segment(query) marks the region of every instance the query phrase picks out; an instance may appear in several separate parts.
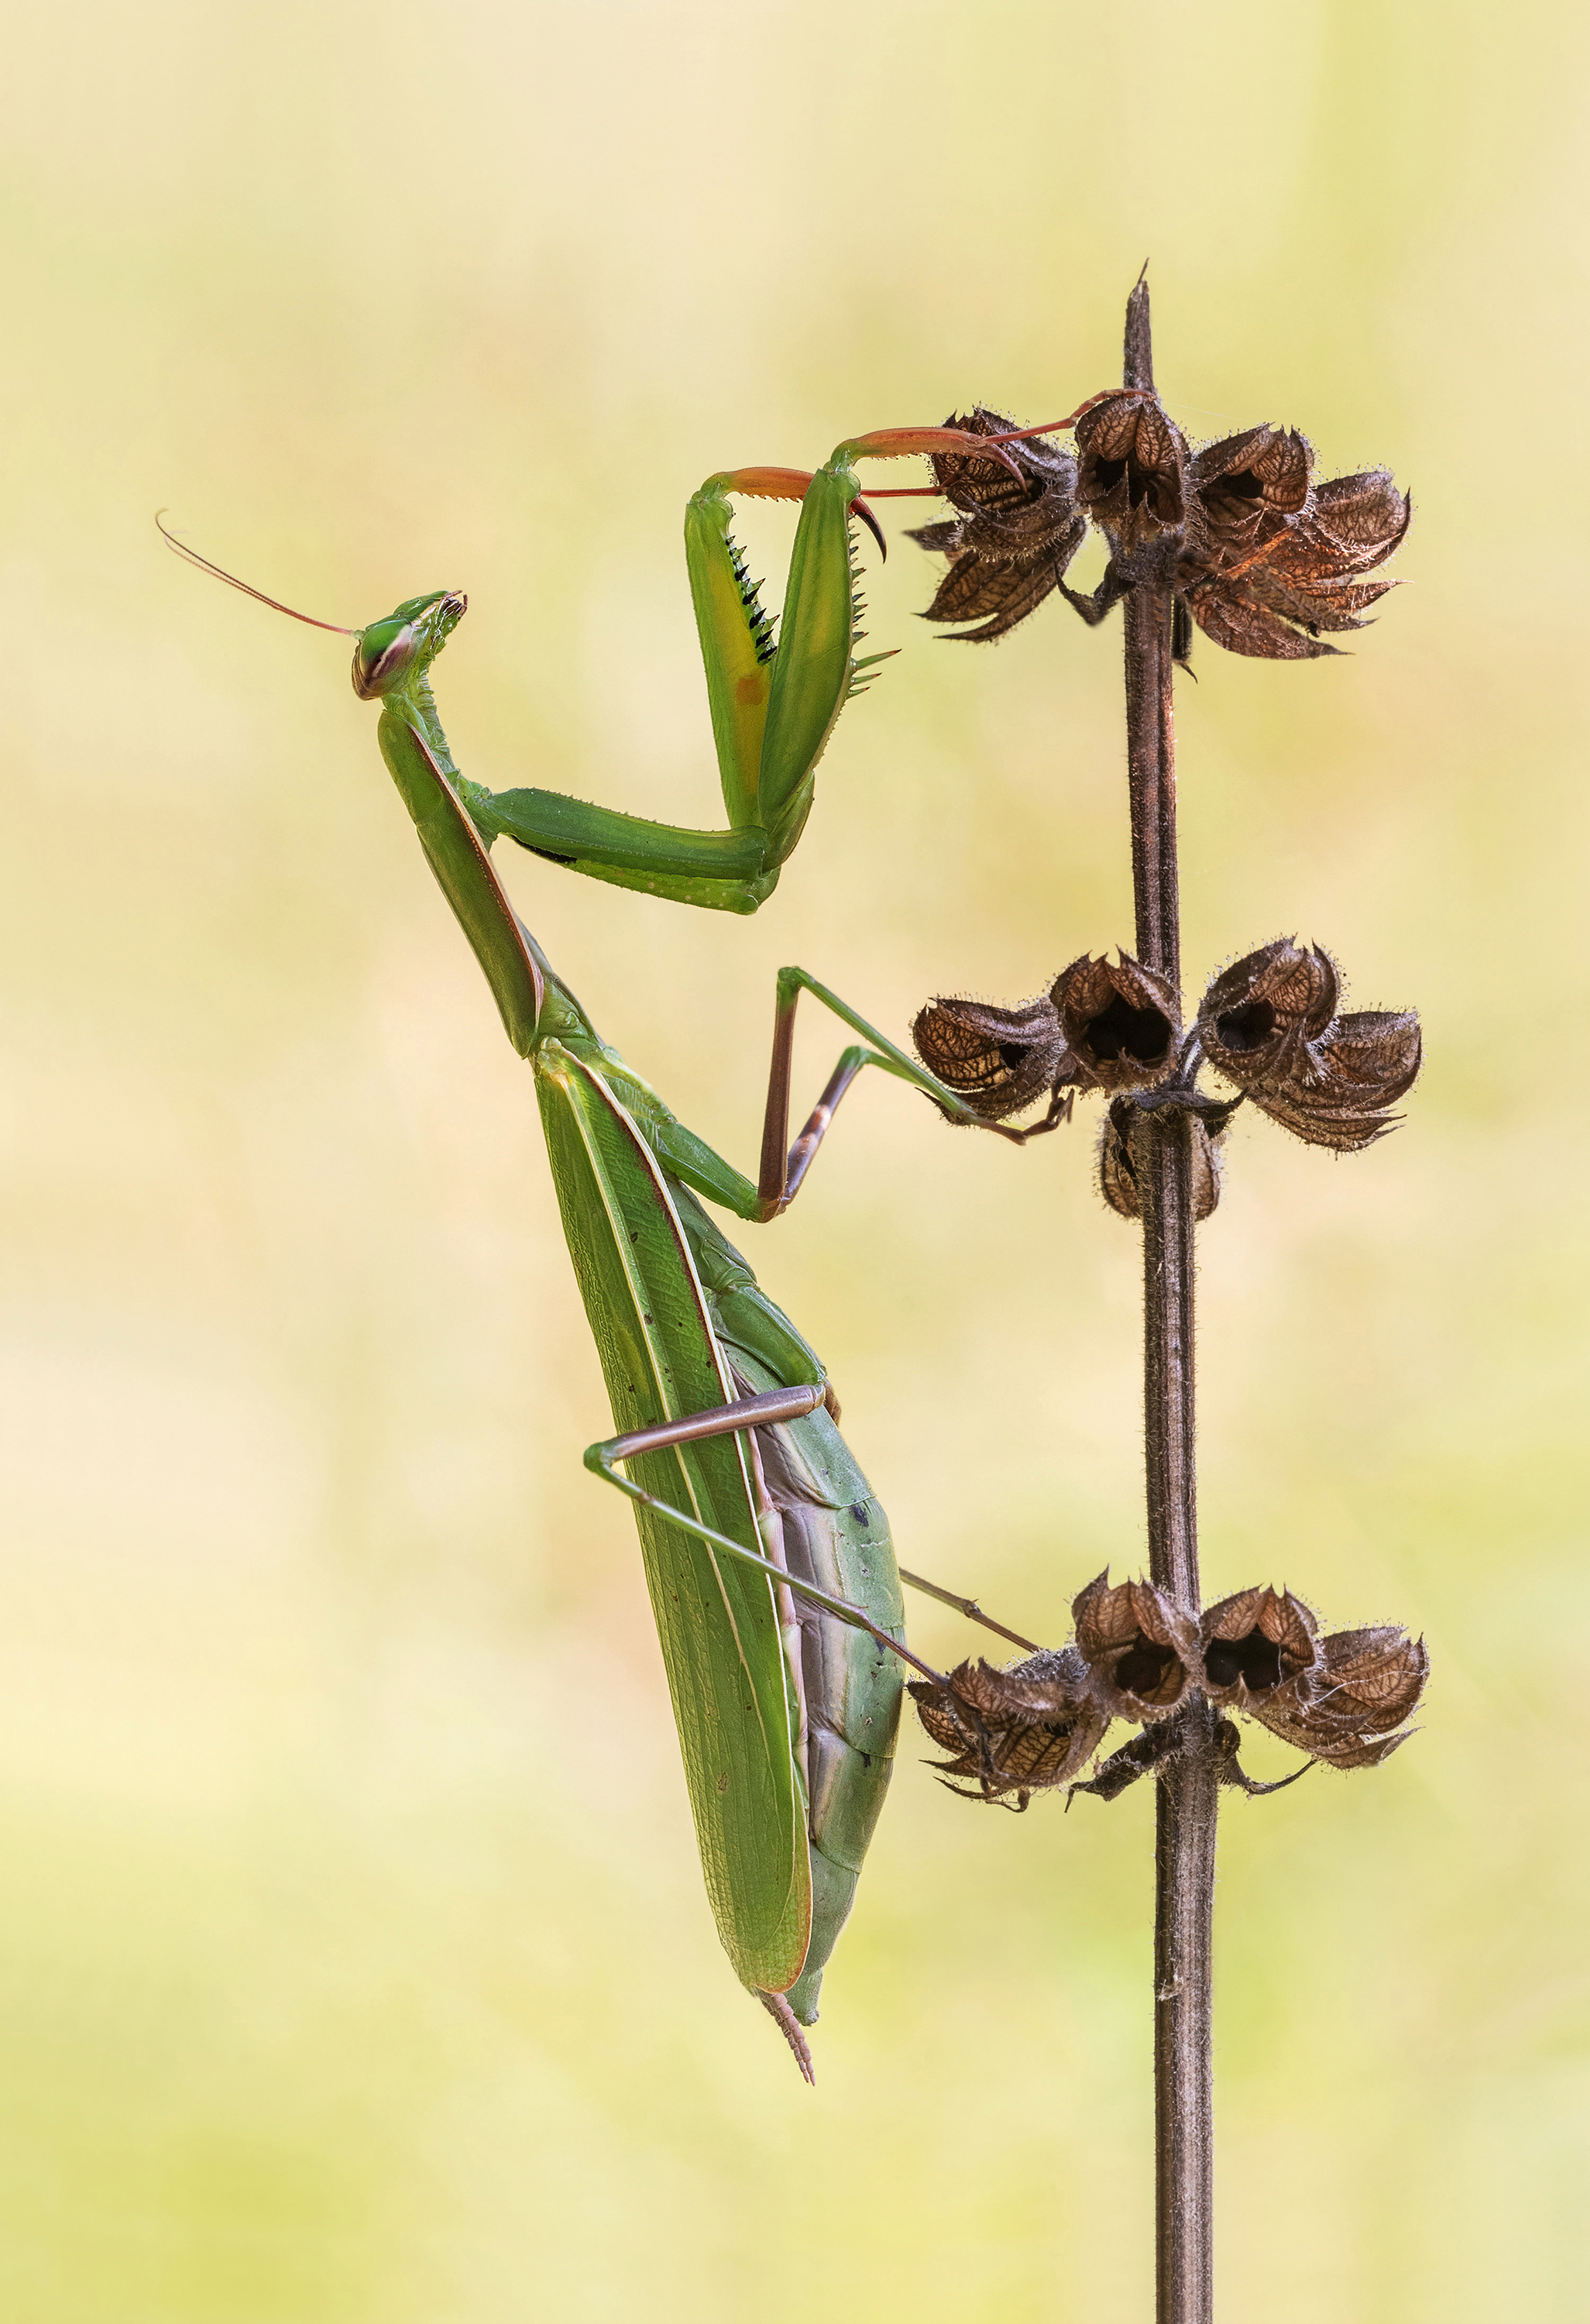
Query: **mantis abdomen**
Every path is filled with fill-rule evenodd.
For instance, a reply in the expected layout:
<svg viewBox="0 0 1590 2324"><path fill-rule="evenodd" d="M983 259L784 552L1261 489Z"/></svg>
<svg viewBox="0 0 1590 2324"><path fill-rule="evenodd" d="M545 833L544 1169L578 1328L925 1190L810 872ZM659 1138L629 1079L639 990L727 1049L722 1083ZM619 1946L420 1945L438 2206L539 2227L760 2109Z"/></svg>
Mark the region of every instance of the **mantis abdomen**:
<svg viewBox="0 0 1590 2324"><path fill-rule="evenodd" d="M809 1602L797 1600L806 1715L807 1830L812 1851L813 1929L804 1969L787 1998L804 2025L815 2022L821 1977L852 1905L860 1870L888 1790L903 1694L900 1663L866 1633L836 1620ZM856 1605L905 1643L904 1606L887 1518L826 1410L755 1432L767 1491L782 1520L785 1557L791 1573ZM783 1383L767 1379L736 1349L734 1369L757 1392Z"/></svg>

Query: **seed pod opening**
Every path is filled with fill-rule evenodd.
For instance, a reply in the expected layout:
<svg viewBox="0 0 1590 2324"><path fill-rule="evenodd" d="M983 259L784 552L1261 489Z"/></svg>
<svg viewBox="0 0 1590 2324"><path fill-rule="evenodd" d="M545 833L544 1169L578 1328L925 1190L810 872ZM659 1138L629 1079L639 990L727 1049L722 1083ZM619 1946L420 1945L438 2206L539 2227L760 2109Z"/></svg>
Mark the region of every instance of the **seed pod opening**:
<svg viewBox="0 0 1590 2324"><path fill-rule="evenodd" d="M1051 991L1062 1032L1089 1078L1101 1088L1113 1091L1150 1086L1171 1072L1180 1038L1176 996L1168 981L1123 952L1116 964L1084 954L1062 973Z"/></svg>
<svg viewBox="0 0 1590 2324"><path fill-rule="evenodd" d="M1105 397L1078 420L1075 430L1079 456L1077 503L1105 532L1116 555L1124 559L1181 527L1185 514L1186 441L1156 399L1124 394Z"/></svg>
<svg viewBox="0 0 1590 2324"><path fill-rule="evenodd" d="M1111 1588L1105 1572L1073 1600L1077 1649L1091 1670L1099 1698L1111 1714L1144 1722L1166 1717L1181 1704L1200 1660L1196 1627L1150 1582L1128 1582Z"/></svg>
<svg viewBox="0 0 1590 2324"><path fill-rule="evenodd" d="M1200 1625L1205 1686L1212 1699L1241 1708L1314 1668L1319 1661L1313 1616L1291 1592L1256 1587L1235 1594L1206 1611Z"/></svg>

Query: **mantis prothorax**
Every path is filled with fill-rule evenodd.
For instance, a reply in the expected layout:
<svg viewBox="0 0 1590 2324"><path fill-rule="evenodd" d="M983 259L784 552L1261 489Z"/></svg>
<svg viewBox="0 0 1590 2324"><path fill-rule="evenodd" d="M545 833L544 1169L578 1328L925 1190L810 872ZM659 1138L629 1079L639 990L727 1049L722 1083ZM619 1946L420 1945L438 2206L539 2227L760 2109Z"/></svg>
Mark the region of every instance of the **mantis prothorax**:
<svg viewBox="0 0 1590 2324"><path fill-rule="evenodd" d="M547 790L521 787L496 792L456 777L458 789L484 839L505 835L545 860L615 885L704 908L751 914L773 891L810 814L819 761L846 701L864 689L891 650L858 657L862 610L850 520L859 517L885 550L884 534L860 494L855 462L970 447L988 457L992 439L949 427L887 429L846 439L816 473L784 467L749 467L710 476L686 503L685 542L728 829L697 830L641 819ZM736 496L795 501L801 505L777 637L729 527ZM360 635L367 696L380 692L383 672L408 660L416 617L437 600L413 599ZM233 579L173 540L171 545L223 578Z"/></svg>
<svg viewBox="0 0 1590 2324"><path fill-rule="evenodd" d="M709 1899L735 1972L773 2013L809 2078L812 2061L799 2027L813 2021L822 1974L847 1915L891 1773L905 1662L937 1679L905 1646L900 1582L885 1515L837 1430L837 1407L822 1361L703 1209L702 1196L749 1221L771 1219L793 1199L841 1098L860 1070L873 1065L922 1090L955 1120L991 1126L801 968L781 970L759 1179L754 1184L689 1130L595 1030L507 899L441 730L428 667L465 610L460 595L436 592L356 635L354 689L381 702L379 742L433 872L485 973L513 1047L531 1063L563 1225L620 1436L589 1448L587 1464L633 1499ZM807 990L863 1038L845 1050L804 1130L786 1152L795 1010Z"/></svg>

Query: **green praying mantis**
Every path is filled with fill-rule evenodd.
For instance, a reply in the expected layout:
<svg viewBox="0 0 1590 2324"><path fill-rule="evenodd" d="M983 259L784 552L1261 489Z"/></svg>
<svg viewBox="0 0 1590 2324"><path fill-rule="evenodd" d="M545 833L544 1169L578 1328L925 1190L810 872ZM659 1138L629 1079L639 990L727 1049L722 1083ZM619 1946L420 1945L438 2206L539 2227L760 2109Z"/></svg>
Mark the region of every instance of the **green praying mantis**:
<svg viewBox="0 0 1590 2324"><path fill-rule="evenodd" d="M843 1094L869 1065L919 1087L952 1118L1002 1134L801 968L780 971L759 1175L755 1184L690 1131L599 1034L510 903L487 852L500 834L590 875L694 904L749 912L765 899L805 822L819 755L860 673L850 517L858 502L852 458L988 440L928 428L852 439L817 475L755 469L712 478L690 502L685 542L731 831L691 834L537 791L491 792L458 772L438 718L428 674L467 602L452 591L414 598L354 636L354 688L381 706L379 742L432 871L480 962L515 1050L531 1063L560 1214L620 1434L588 1448L585 1465L633 1500L710 1904L735 1973L773 2014L809 2080L808 2025L889 1784L905 1664L938 1679L905 1646L899 1574L884 1513L837 1430L838 1406L821 1360L702 1207L704 1199L753 1222L771 1220L793 1201ZM728 530L728 492L794 493L804 492L777 647ZM845 1049L804 1130L787 1145L795 1010L805 990L863 1039ZM279 610L293 613L169 536L181 554Z"/></svg>

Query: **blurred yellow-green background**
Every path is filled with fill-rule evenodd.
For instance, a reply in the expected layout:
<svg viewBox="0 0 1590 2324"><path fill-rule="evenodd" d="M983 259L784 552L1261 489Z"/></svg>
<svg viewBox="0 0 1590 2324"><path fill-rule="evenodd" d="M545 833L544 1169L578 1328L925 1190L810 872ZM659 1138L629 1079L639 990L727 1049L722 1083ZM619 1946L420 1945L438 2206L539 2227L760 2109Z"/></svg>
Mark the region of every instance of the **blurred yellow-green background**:
<svg viewBox="0 0 1590 2324"><path fill-rule="evenodd" d="M66 5L18 15L6 36L1 559L11 706L5 715L3 1616L0 1618L0 2308L19 2324L519 2324L523 2319L911 2318L914 2324L1146 2318L1149 2249L1151 1800L1020 1821L947 1799L908 1738L860 1903L830 1977L809 2094L720 1955L697 1869L628 1514L584 1476L606 1408L558 1233L527 1079L432 886L352 696L344 642L290 626L185 570L158 548L162 504L201 548L328 619L357 622L443 583L473 608L439 674L454 747L482 779L537 782L675 820L719 816L679 537L691 487L753 461L813 464L842 435L987 400L1036 420L1116 377L1125 292L1151 258L1161 385L1183 425L1209 438L1264 417L1310 434L1326 472L1393 463L1418 520L1399 568L1412 582L1350 659L1309 668L1244 662L1204 644L1180 697L1189 977L1279 931L1337 951L1359 1006L1419 1004L1429 1064L1400 1136L1356 1162L1236 1131L1226 1201L1200 1241L1205 1579L1291 1582L1337 1625L1405 1620L1435 1660L1424 1730L1383 1773L1302 1784L1224 1819L1218 1939L1221 2302L1228 2324L1578 2319L1588 2299L1583 686L1587 192L1585 13L1544 1ZM907 543L871 579L873 646L905 646L833 744L807 837L771 905L750 923L632 898L516 857L519 904L605 1030L715 1142L754 1150L774 971L797 959L898 1031L931 991L1021 999L1082 948L1129 938L1117 631L1091 635L1053 606L993 650L946 650L914 622L933 576ZM794 1213L751 1255L828 1359L905 1560L1058 1639L1072 1592L1141 1559L1135 1237L1099 1207L1089 1127L1019 1154L957 1136L896 1085L864 1087ZM946 1613L915 1614L918 1645L942 1659L964 1636ZM790 532L782 512L747 525L776 581ZM804 1087L838 1047L814 1021L802 1037Z"/></svg>

